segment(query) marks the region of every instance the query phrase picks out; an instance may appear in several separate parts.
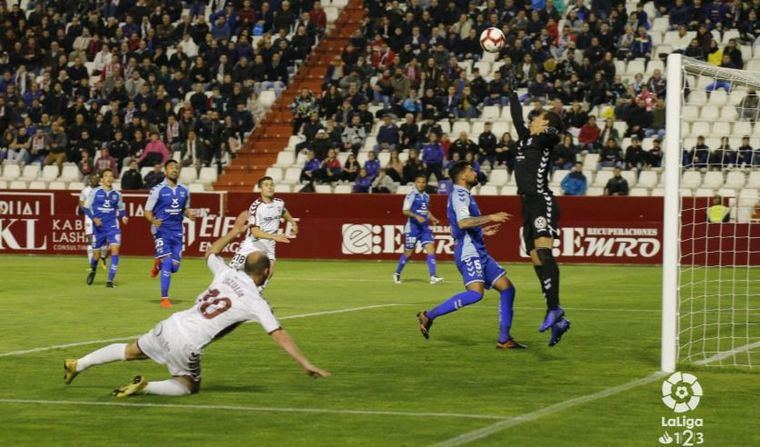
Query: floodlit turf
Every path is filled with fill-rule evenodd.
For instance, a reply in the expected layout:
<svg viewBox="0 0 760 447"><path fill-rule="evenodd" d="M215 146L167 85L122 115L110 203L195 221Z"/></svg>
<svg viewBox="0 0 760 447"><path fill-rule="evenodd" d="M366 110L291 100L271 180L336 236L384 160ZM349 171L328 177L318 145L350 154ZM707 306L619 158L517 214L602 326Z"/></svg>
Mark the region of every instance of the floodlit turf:
<svg viewBox="0 0 760 447"><path fill-rule="evenodd" d="M658 268L562 266L562 297L573 327L557 348L546 347L548 335L537 333L544 306L530 265L509 265L510 275L518 287L513 335L530 348L522 352L496 351L497 297L492 292L480 303L436 321L428 342L419 335L414 314L462 289L452 263L440 262L440 275L447 279L442 286L427 285L424 260L413 261L406 269L402 286L391 283L392 262L281 262L266 295L283 323L312 361L335 374L327 380L309 380L256 324L245 325L207 349L203 358L203 386L200 394L182 398L143 396L122 400L111 398L110 391L139 372L154 380L167 377L164 368L150 362L113 363L86 371L69 386L62 384L62 359L81 356L102 345L94 344L14 355L4 353L56 345L131 336L145 332L171 313L158 306L158 280L149 279L150 258L122 258L116 289L104 288L105 270L99 270L94 286L85 286L85 262L77 257L0 256L0 328L0 445L105 446L109 445L404 446L428 446L507 420L524 422L495 432L472 445L513 446L653 446L664 432L660 418L676 416L661 401L661 379L626 391L544 414L546 407L603 391L651 375L659 366L660 285ZM686 416L704 418L704 445L731 446L760 445L754 410L760 390L758 370L685 366L698 377L705 393L698 408ZM187 259L173 281L172 294L178 309L189 307L211 278L202 261ZM397 305L350 312L286 319L290 316L384 304Z"/></svg>

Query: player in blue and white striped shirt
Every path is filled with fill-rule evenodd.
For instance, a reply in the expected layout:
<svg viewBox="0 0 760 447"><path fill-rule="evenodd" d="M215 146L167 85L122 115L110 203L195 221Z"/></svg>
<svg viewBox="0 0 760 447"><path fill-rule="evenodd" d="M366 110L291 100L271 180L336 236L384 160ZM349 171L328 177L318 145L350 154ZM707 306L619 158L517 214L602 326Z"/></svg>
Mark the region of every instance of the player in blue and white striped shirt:
<svg viewBox="0 0 760 447"><path fill-rule="evenodd" d="M94 228L92 239L93 257L90 263L90 271L86 281L89 286L93 283L100 254L100 248L107 244L110 248L111 254L111 260L106 287L113 287L113 281L119 265L119 250L121 242L121 233L119 225L119 218L124 225L129 223L121 193L112 188L113 178L113 172L109 169L104 169L101 174L101 185L92 191L85 202L84 213L93 220Z"/></svg>
<svg viewBox="0 0 760 447"><path fill-rule="evenodd" d="M439 221L430 210L430 197L425 191L427 184L426 176L420 175L415 180L415 189L407 195L404 201L402 212L408 218L405 227L405 244L404 251L399 260L396 271L393 275L393 282L400 285L402 271L412 254L418 242L423 246L427 254L427 262L430 278L430 284L439 284L444 280L436 275L435 243L429 224L437 225Z"/></svg>

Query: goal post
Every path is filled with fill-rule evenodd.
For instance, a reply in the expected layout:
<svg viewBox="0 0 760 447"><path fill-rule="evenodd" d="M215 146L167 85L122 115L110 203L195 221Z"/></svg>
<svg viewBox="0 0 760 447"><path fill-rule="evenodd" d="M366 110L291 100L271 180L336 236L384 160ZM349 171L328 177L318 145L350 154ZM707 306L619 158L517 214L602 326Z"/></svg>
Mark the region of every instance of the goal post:
<svg viewBox="0 0 760 447"><path fill-rule="evenodd" d="M760 355L760 223L755 219L760 201L760 145L760 108L750 91L760 89L760 73L743 70L722 68L678 54L670 54L667 59L666 125L662 178L664 182L663 229L661 371L674 372L681 363L705 365L753 366L752 355ZM730 211L726 220L709 223L707 214L724 206ZM708 148L687 152L694 146L695 134L704 137Z"/></svg>

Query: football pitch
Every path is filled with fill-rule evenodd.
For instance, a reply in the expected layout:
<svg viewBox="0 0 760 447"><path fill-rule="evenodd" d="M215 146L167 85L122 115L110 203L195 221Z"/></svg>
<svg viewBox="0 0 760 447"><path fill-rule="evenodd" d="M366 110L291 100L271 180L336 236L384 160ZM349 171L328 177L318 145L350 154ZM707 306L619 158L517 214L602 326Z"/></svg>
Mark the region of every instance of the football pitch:
<svg viewBox="0 0 760 447"><path fill-rule="evenodd" d="M466 445L503 446L654 446L667 430L673 445L688 445L674 435L687 427L662 427L662 419L680 417L662 403L662 375L658 375L660 348L660 268L613 266L562 266L562 300L573 326L556 348L547 347L548 335L536 331L545 310L531 266L505 264L518 290L513 335L530 348L524 351L497 351L497 293L489 292L481 302L435 321L428 342L420 336L414 315L463 289L452 262L439 262L439 274L447 280L441 285L429 286L424 261L417 258L406 267L401 286L391 283L392 262L278 261L274 279L265 294L279 319L313 363L332 372L330 379L311 380L275 345L257 324L247 324L205 349L202 363L203 379L201 393L181 398L138 396L117 401L109 392L138 373L157 381L169 376L165 368L149 361L113 363L88 370L67 387L62 380L62 360L83 355L110 342L132 340L172 313L158 307L159 281L148 277L152 259L123 257L114 290L104 288L105 271L100 268L94 286L85 286L86 260L82 257L4 256L0 258L0 373L0 446L106 446L110 445L401 446ZM698 378L704 392L698 407L682 416L703 419L703 446L760 446L755 409L760 390L758 369L681 365ZM171 283L175 311L188 308L212 278L201 259L186 259Z"/></svg>

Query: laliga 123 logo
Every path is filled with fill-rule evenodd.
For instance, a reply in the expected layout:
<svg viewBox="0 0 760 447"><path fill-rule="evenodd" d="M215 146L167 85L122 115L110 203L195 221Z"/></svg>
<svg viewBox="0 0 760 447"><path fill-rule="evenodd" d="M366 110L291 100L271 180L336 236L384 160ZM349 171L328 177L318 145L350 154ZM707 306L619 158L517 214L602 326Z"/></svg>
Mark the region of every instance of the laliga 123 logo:
<svg viewBox="0 0 760 447"><path fill-rule="evenodd" d="M664 404L670 408L676 413L682 413L696 409L699 404L702 394L702 388L697 379L694 375L687 373L675 372L662 383L662 400Z"/></svg>

